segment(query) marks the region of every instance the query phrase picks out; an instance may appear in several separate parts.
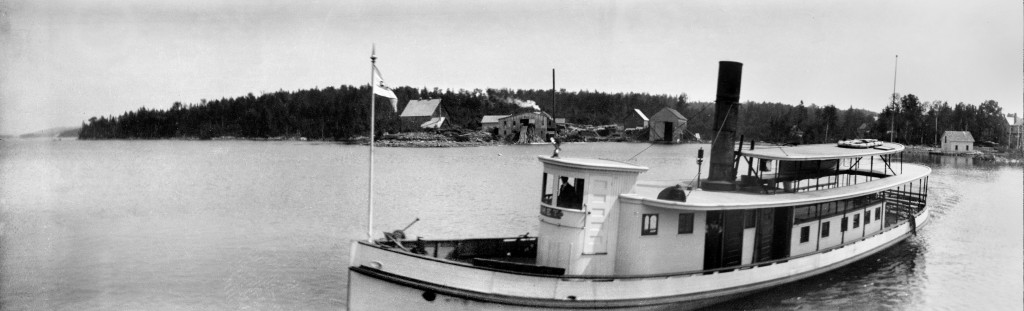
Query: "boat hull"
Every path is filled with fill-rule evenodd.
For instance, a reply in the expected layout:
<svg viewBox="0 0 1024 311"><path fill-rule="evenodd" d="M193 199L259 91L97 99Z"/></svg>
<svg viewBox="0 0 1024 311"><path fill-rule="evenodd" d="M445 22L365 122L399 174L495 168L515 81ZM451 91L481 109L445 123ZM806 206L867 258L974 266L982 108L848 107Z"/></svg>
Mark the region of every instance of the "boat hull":
<svg viewBox="0 0 1024 311"><path fill-rule="evenodd" d="M349 272L349 310L636 310L688 310L708 306L831 271L877 253L913 235L915 230L908 221L887 230L836 249L762 267L757 266L729 271L685 276L657 276L646 278L614 279L595 280L586 278L529 276L510 274L441 262L412 255L401 254L356 243L353 249L353 260ZM916 216L917 230L927 222L929 212L927 208Z"/></svg>

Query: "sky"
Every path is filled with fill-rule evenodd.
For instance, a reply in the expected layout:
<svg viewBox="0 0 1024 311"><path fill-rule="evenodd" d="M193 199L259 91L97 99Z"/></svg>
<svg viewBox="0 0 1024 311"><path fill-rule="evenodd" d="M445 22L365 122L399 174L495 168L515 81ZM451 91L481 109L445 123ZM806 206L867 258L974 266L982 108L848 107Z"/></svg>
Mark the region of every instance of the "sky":
<svg viewBox="0 0 1024 311"><path fill-rule="evenodd" d="M389 85L452 89L499 88L550 89L552 69L556 69L558 89L686 95L693 101L714 101L719 60L743 62L741 101L818 104L879 111L888 103L894 87L899 94L913 94L924 101L979 104L986 100L998 101L1004 112L1022 112L1024 104L1024 4L1020 1L992 0L964 1L494 1L265 1L208 0L204 1L0 0L0 134L16 135L54 127L79 125L90 117L117 115L141 107L167 109L175 102L189 103L261 93L369 83L371 47L376 46L377 65Z"/></svg>

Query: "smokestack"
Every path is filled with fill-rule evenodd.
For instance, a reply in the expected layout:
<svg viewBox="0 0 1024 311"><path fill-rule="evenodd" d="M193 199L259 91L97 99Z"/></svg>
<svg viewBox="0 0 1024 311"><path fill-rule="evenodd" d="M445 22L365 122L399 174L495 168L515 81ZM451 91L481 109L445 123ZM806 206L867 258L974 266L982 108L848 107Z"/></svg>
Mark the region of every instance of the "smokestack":
<svg viewBox="0 0 1024 311"><path fill-rule="evenodd" d="M736 171L734 167L734 148L737 125L742 68L742 63L729 61L721 61L719 69L714 122L715 137L712 146L710 158L709 178L702 185L705 190L718 191L730 191L735 190Z"/></svg>

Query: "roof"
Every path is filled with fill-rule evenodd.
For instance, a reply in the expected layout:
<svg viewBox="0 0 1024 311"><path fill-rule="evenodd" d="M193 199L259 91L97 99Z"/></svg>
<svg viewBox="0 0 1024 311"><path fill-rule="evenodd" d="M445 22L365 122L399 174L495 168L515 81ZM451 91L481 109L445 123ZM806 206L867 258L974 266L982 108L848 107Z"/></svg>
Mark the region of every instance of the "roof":
<svg viewBox="0 0 1024 311"><path fill-rule="evenodd" d="M687 186L693 185L692 181L676 180L638 181L634 189L634 193L625 193L619 197L630 202L642 202L643 205L674 209L693 211L722 210L735 210L803 205L847 199L874 193L925 177L931 173L931 169L924 165L905 163L897 170L900 174L847 186L814 191L791 193L763 194L740 191L691 191L686 202L671 201L655 199L664 188L680 184ZM883 164L876 159L875 168ZM869 165L861 163L862 168Z"/></svg>
<svg viewBox="0 0 1024 311"><path fill-rule="evenodd" d="M838 144L821 144L790 146L768 146L758 147L754 150L743 150L741 155L761 159L776 160L799 161L856 158L870 156L883 155L897 153L901 152L905 149L903 145L894 143L883 142L881 146L863 149L847 148L838 147Z"/></svg>
<svg viewBox="0 0 1024 311"><path fill-rule="evenodd" d="M403 111L400 116L403 117L413 117L432 116L437 109L440 103L441 103L441 99L429 99L427 100L410 100Z"/></svg>
<svg viewBox="0 0 1024 311"><path fill-rule="evenodd" d="M548 156L538 156L538 159L545 164L547 164L582 169L588 169L612 171L640 172L644 172L648 170L648 167L635 165L628 163L612 160L585 158L555 158Z"/></svg>
<svg viewBox="0 0 1024 311"><path fill-rule="evenodd" d="M502 118L510 116L511 115L486 115L482 117L481 122L482 123L497 123Z"/></svg>
<svg viewBox="0 0 1024 311"><path fill-rule="evenodd" d="M676 110L671 108L666 107L654 114L651 118L655 118L666 117L675 118L681 120L687 120L683 115Z"/></svg>
<svg viewBox="0 0 1024 311"><path fill-rule="evenodd" d="M1011 125L1015 125L1017 122L1016 117L1010 116L1006 117L1005 117L1007 124Z"/></svg>
<svg viewBox="0 0 1024 311"><path fill-rule="evenodd" d="M943 135L944 140L959 142L974 142L975 140L969 131L946 131Z"/></svg>
<svg viewBox="0 0 1024 311"><path fill-rule="evenodd" d="M530 112L523 112L512 115L506 116L499 119L500 120L506 119L509 118L514 118L520 116L529 114L542 115L549 119L553 118L548 114L544 112L534 111Z"/></svg>
<svg viewBox="0 0 1024 311"><path fill-rule="evenodd" d="M634 109L635 113L643 120L645 121L649 121L649 119L642 111L638 109Z"/></svg>

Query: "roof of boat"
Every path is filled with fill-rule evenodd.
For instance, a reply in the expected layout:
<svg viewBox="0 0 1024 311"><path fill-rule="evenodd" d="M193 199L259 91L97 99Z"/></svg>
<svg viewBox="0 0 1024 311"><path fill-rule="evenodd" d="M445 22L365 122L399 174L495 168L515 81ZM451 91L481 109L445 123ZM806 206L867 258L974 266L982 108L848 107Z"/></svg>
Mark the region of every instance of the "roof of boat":
<svg viewBox="0 0 1024 311"><path fill-rule="evenodd" d="M882 142L880 146L859 149L840 147L836 144L821 144L790 146L760 146L753 150L743 150L741 155L756 158L774 160L795 161L822 160L852 158L891 154L902 152L905 148L903 145L889 142Z"/></svg>
<svg viewBox="0 0 1024 311"><path fill-rule="evenodd" d="M538 156L539 160L544 163L575 168L586 169L608 170L615 171L640 172L644 172L648 170L648 167L636 165L619 161L602 159L582 158L568 158L545 156Z"/></svg>
<svg viewBox="0 0 1024 311"><path fill-rule="evenodd" d="M928 176L932 170L926 166L914 164L905 164L900 168L901 173L897 175L881 178L841 187L791 193L780 192L776 193L758 193L742 191L708 191L700 190L688 191L686 202L681 202L656 199L663 189L677 185L688 186L693 185L693 181L678 180L654 180L640 181L636 185L633 193L622 194L621 198L634 201L641 201L647 205L665 208L688 210L734 210L764 208L810 204L840 200L875 193Z"/></svg>

